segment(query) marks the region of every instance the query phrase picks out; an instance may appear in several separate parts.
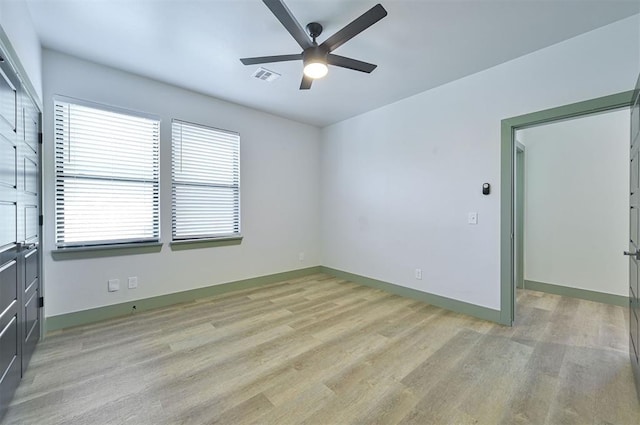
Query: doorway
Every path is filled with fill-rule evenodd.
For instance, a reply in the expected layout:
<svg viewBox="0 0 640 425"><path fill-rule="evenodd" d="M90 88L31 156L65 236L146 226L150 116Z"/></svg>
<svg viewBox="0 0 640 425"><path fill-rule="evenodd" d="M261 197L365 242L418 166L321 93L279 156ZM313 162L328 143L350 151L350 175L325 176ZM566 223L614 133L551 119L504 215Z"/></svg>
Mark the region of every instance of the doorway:
<svg viewBox="0 0 640 425"><path fill-rule="evenodd" d="M516 229L516 170L517 146L515 135L517 130L549 123L622 108L630 108L634 91L630 91L621 93L541 111L502 120L501 127L501 233L500 239L501 249L501 310L500 323L511 326L515 319L515 294L516 274L518 270L517 262Z"/></svg>
<svg viewBox="0 0 640 425"><path fill-rule="evenodd" d="M628 303L628 260L620 254L620 247L626 247L629 236L629 107L539 125L517 130L516 135L515 186L515 287L626 307ZM517 323L519 316L517 311L515 317Z"/></svg>

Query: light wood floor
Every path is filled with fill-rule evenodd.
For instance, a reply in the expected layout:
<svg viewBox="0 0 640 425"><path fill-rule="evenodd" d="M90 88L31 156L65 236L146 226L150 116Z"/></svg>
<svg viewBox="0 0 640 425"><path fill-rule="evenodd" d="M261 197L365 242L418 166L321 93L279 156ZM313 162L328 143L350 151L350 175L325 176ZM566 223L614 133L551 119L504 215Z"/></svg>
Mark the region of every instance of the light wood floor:
<svg viewBox="0 0 640 425"><path fill-rule="evenodd" d="M624 308L523 290L518 294L518 325L510 328L452 313L435 307L322 275L316 275L56 333L40 343L3 423L10 424L394 424L640 424L640 408L633 385Z"/></svg>

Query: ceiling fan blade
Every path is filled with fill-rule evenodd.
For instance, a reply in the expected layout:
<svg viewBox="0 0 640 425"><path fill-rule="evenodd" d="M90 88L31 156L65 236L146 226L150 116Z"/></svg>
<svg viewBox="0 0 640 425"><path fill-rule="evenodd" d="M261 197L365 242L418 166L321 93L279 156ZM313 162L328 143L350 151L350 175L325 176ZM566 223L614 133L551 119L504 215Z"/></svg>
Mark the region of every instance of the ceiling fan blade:
<svg viewBox="0 0 640 425"><path fill-rule="evenodd" d="M321 47L325 48L330 52L334 50L383 18L387 16L387 12L381 4L377 4L372 8L330 37L321 44Z"/></svg>
<svg viewBox="0 0 640 425"><path fill-rule="evenodd" d="M333 54L329 54L327 57L327 63L332 65L350 69L367 73L371 73L377 66L377 65L341 56Z"/></svg>
<svg viewBox="0 0 640 425"><path fill-rule="evenodd" d="M301 90L306 90L310 89L313 81L313 79L305 75L304 74L301 82L300 89Z"/></svg>
<svg viewBox="0 0 640 425"><path fill-rule="evenodd" d="M292 54L290 55L286 55L266 56L262 57L242 58L239 60L245 65L249 65L266 63L298 60L302 60L302 54Z"/></svg>
<svg viewBox="0 0 640 425"><path fill-rule="evenodd" d="M304 30L287 7L282 0L263 0L264 3L303 49L305 49L312 46L312 43L308 36Z"/></svg>

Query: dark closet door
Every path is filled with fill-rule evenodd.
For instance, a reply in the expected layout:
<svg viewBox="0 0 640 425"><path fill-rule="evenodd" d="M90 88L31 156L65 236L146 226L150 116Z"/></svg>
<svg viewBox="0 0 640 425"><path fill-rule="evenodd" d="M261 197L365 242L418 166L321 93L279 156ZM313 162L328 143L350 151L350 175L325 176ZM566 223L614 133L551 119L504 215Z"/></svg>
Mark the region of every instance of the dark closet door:
<svg viewBox="0 0 640 425"><path fill-rule="evenodd" d="M39 151L40 115L37 108L27 94L23 91L21 101L21 114L22 122L18 145L18 209L19 215L18 238L19 260L21 275L20 280L22 295L23 328L22 333L22 371L25 371L40 335L41 310L39 301L40 295L40 248L39 244L40 232L39 222L40 210L40 160Z"/></svg>
<svg viewBox="0 0 640 425"><path fill-rule="evenodd" d="M629 256L629 264L630 268L629 277L630 282L629 295L629 318L630 324L629 329L630 333L629 348L631 360L638 396L640 400L640 305L639 301L640 291L640 175L640 76L635 88L631 112L631 130L630 134L631 144L630 185L630 226L629 249L625 254Z"/></svg>
<svg viewBox="0 0 640 425"><path fill-rule="evenodd" d="M21 378L21 351L22 315L20 305L22 301L20 279L21 275L18 240L18 127L18 110L19 82L10 72L5 63L0 63L0 121L0 418L4 413Z"/></svg>
<svg viewBox="0 0 640 425"><path fill-rule="evenodd" d="M40 248L39 244L41 227L40 140L40 111L24 89L5 56L0 52L4 61L0 61L0 419L2 419L40 338L41 320Z"/></svg>

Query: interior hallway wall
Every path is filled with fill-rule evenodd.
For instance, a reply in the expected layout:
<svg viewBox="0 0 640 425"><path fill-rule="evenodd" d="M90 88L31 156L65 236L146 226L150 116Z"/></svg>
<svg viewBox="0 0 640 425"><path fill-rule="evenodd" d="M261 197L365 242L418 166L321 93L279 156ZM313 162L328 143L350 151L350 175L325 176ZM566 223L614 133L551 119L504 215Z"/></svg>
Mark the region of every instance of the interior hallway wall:
<svg viewBox="0 0 640 425"><path fill-rule="evenodd" d="M626 109L539 126L517 132L526 145L525 230L524 268L526 280L624 296L628 294L628 258L622 255L622 251L628 248L629 230L629 139L630 111Z"/></svg>

